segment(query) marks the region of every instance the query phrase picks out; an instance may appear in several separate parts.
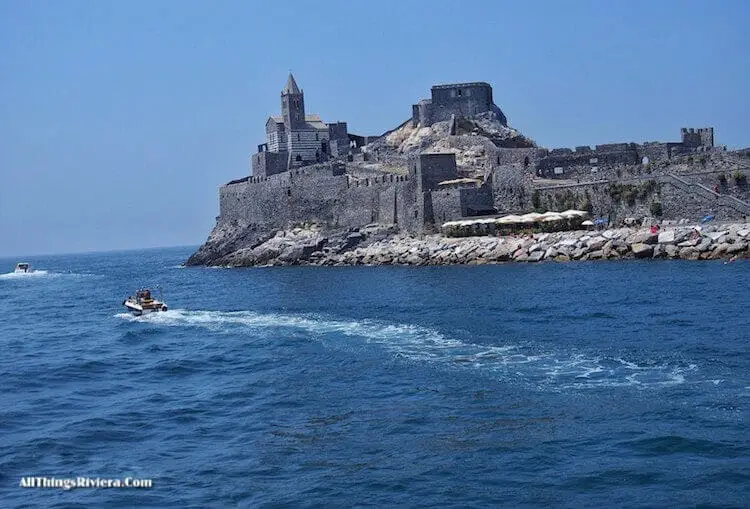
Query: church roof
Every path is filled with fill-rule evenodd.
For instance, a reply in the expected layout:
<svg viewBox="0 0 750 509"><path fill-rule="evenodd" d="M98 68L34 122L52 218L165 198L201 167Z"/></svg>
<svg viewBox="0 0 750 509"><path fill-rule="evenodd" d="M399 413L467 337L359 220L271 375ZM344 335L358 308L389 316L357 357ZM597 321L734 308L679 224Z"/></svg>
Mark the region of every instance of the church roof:
<svg viewBox="0 0 750 509"><path fill-rule="evenodd" d="M301 94L301 92L291 72L290 71L287 82L283 90L282 89L282 94L286 95L291 94Z"/></svg>
<svg viewBox="0 0 750 509"><path fill-rule="evenodd" d="M305 116L305 122L311 127L318 129L326 129L328 124L324 123L318 114L309 114ZM275 115L270 117L278 124L284 124L283 116L279 115Z"/></svg>

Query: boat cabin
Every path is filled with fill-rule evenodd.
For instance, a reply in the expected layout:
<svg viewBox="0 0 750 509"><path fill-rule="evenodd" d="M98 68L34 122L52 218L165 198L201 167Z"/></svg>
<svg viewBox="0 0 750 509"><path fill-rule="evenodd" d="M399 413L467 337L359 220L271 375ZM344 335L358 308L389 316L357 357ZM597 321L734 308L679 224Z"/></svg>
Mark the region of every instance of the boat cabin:
<svg viewBox="0 0 750 509"><path fill-rule="evenodd" d="M136 294L136 298L138 302L148 302L152 300L151 293L149 289L141 289L143 290L138 290Z"/></svg>

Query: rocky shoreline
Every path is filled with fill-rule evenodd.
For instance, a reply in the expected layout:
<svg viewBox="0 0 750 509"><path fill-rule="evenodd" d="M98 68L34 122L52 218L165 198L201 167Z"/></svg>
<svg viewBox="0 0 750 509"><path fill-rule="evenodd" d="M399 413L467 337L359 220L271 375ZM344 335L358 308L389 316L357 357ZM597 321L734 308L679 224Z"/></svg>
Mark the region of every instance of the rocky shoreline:
<svg viewBox="0 0 750 509"><path fill-rule="evenodd" d="M207 265L231 267L303 265L324 266L367 265L415 265L487 264L509 262L527 262L588 260L663 259L703 260L749 258L750 223L703 226L672 226L655 233L646 228L620 228L597 231L573 231L526 234L511 236L485 236L454 238L437 234L415 237L396 232L395 228L373 225L351 231L328 231L312 226L277 232L255 247L236 250L203 263Z"/></svg>

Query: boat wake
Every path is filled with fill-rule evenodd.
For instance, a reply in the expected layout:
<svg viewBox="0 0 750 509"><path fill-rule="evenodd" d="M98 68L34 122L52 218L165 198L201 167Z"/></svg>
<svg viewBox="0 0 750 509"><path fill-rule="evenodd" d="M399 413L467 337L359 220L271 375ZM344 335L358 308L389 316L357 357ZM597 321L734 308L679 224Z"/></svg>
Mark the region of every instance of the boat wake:
<svg viewBox="0 0 750 509"><path fill-rule="evenodd" d="M521 345L481 345L450 337L434 329L411 324L390 323L373 320L339 320L320 315L266 314L247 311L227 312L178 309L136 317L125 312L115 315L124 320L167 326L200 327L217 333L256 332L266 334L270 329L300 333L314 340L322 341L328 346L348 349L373 345L386 351L403 360L438 364L441 368L475 370L501 380L530 383L539 387L561 389L629 386L644 387L665 387L685 383L685 374L696 371L696 366L669 362L636 361L610 357L556 352L538 352L532 347ZM341 338L360 340L356 344Z"/></svg>
<svg viewBox="0 0 750 509"><path fill-rule="evenodd" d="M0 274L0 279L21 279L42 277L60 275L56 273L50 273L45 270L35 270L27 273L21 272L12 272Z"/></svg>
<svg viewBox="0 0 750 509"><path fill-rule="evenodd" d="M89 278L94 277L98 278L102 276L94 274L86 273L60 272L52 272L45 270L35 270L32 272L26 273L20 272L18 273L12 272L0 274L0 280L17 280L53 278Z"/></svg>

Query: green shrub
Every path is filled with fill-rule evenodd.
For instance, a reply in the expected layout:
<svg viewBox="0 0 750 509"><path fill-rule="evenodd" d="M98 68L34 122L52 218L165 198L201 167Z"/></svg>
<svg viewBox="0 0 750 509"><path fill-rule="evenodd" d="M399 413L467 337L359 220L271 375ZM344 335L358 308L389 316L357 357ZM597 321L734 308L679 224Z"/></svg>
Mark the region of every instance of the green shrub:
<svg viewBox="0 0 750 509"><path fill-rule="evenodd" d="M655 201L650 204L650 211L653 217L661 217L663 212L662 210L662 206L661 202L657 201Z"/></svg>
<svg viewBox="0 0 750 509"><path fill-rule="evenodd" d="M541 207L541 200L540 193L536 189L532 194L531 199L532 205L535 210L539 210Z"/></svg>
<svg viewBox="0 0 750 509"><path fill-rule="evenodd" d="M626 202L627 204L631 206L635 205L636 201L637 193L635 189L631 186L628 186L623 193L622 197Z"/></svg>
<svg viewBox="0 0 750 509"><path fill-rule="evenodd" d="M745 174L741 171L738 170L733 173L733 177L737 185L742 185L746 184L746 178Z"/></svg>
<svg viewBox="0 0 750 509"><path fill-rule="evenodd" d="M726 185L727 181L727 178L725 174L723 173L721 173L718 177L719 184Z"/></svg>

